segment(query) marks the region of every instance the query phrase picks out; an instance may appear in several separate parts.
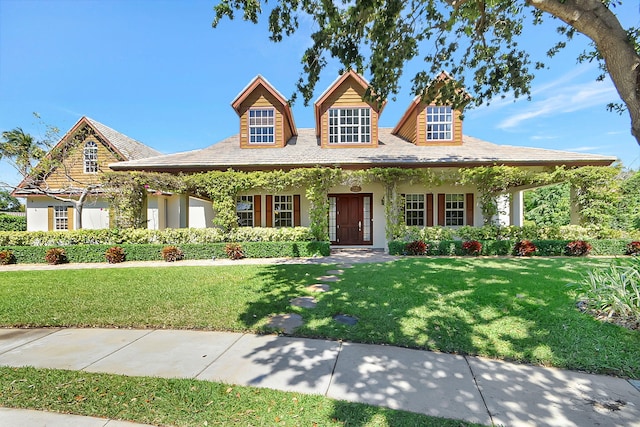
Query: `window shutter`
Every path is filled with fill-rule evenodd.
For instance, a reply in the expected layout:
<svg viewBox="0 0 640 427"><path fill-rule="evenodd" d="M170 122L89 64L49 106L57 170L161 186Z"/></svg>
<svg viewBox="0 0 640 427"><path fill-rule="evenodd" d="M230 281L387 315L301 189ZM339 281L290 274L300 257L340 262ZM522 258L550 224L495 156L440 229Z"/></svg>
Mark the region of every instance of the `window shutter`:
<svg viewBox="0 0 640 427"><path fill-rule="evenodd" d="M266 227L273 227L273 196L271 195L267 195L266 198Z"/></svg>
<svg viewBox="0 0 640 427"><path fill-rule="evenodd" d="M262 196L260 195L254 195L253 197L254 209L254 227L261 227L261 204Z"/></svg>
<svg viewBox="0 0 640 427"><path fill-rule="evenodd" d="M445 224L445 194L439 192L437 201L438 203L438 225L440 226L444 226Z"/></svg>
<svg viewBox="0 0 640 427"><path fill-rule="evenodd" d="M68 225L67 229L69 230L73 230L74 228L74 208L72 207L68 207L67 210L67 225Z"/></svg>
<svg viewBox="0 0 640 427"><path fill-rule="evenodd" d="M474 224L474 194L472 193L467 193L466 196L465 206L466 214L466 225L473 226Z"/></svg>
<svg viewBox="0 0 640 427"><path fill-rule="evenodd" d="M54 210L53 206L49 206L48 209L48 230L50 231L54 230Z"/></svg>
<svg viewBox="0 0 640 427"><path fill-rule="evenodd" d="M426 194L426 216L427 214L426 225L431 228L434 224L433 205L434 200L433 199L433 195L433 193Z"/></svg>
<svg viewBox="0 0 640 427"><path fill-rule="evenodd" d="M300 195L294 195L293 198L293 211L294 209L293 216L293 225L296 227L301 225L300 203Z"/></svg>

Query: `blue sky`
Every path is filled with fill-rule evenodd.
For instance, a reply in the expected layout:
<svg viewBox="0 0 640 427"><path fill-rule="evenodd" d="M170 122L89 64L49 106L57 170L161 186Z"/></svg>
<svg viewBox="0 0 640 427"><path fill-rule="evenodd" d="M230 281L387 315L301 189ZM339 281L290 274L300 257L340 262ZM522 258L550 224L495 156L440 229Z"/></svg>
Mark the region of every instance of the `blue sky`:
<svg viewBox="0 0 640 427"><path fill-rule="evenodd" d="M44 122L59 127L64 134L81 116L86 115L165 153L203 148L238 132L239 120L229 104L254 76L262 73L285 97L292 94L301 71L300 57L310 42L308 37L313 27L313 22L303 22L298 33L278 44L269 41L266 20L256 25L237 20L224 22L216 29L211 28L215 0L69 0L0 0L0 132L20 127L36 136L43 136L44 129L31 114L38 111ZM640 148L630 134L629 116L606 112L606 103L619 100L611 82L595 82L598 71L593 64L577 64L575 58L587 45L586 37L579 35L566 50L547 62L549 69L539 72L534 82L531 101L522 98L515 103L510 96L467 112L464 127L465 134L500 144L585 152L616 156L629 168L640 169ZM421 65L414 60L405 71L401 92L395 101L390 100L381 117L381 126L394 127L412 100L410 77ZM555 23L530 30L525 43L537 59L544 59L544 53L556 40ZM314 126L313 108L297 101L292 110L298 128ZM618 9L624 25L640 26L640 13L636 2L628 1ZM325 71L316 89L316 97L337 77L339 66L333 62ZM7 163L0 162L0 181L18 182L19 178Z"/></svg>

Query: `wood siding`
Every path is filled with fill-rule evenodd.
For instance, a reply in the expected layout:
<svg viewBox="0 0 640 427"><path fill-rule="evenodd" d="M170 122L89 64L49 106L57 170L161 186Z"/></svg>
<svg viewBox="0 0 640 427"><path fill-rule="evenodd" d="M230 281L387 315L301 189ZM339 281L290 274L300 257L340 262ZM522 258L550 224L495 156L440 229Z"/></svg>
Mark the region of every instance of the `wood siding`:
<svg viewBox="0 0 640 427"><path fill-rule="evenodd" d="M45 180L46 184L52 189L63 189L72 185L76 188L83 185L100 183L100 176L102 171L110 171L108 164L121 161L108 147L93 136L89 136L79 144L76 148L69 151L69 154L63 162L65 166L55 169ZM89 141L93 141L97 144L98 152L98 173L84 173L84 144ZM74 183L68 178L67 173L78 182Z"/></svg>
<svg viewBox="0 0 640 427"><path fill-rule="evenodd" d="M413 109L408 115L407 119L398 130L396 134L400 137L408 141L416 143L417 139L417 119L418 113L417 109Z"/></svg>
<svg viewBox="0 0 640 427"><path fill-rule="evenodd" d="M284 108L276 98L267 90L263 86L259 86L244 100L240 106L240 146L243 148L282 148L292 136L291 125L286 117ZM274 119L274 144L249 144L249 124L248 117L250 108L272 108L275 110Z"/></svg>
<svg viewBox="0 0 640 427"><path fill-rule="evenodd" d="M319 111L321 127L320 132L321 145L323 148L366 147L378 147L378 110L376 106L363 100L365 89L352 78L348 78L333 90L322 104ZM371 142L366 144L362 143L348 144L329 144L329 109L334 107L343 108L363 108L367 107L371 108L370 124L371 128Z"/></svg>

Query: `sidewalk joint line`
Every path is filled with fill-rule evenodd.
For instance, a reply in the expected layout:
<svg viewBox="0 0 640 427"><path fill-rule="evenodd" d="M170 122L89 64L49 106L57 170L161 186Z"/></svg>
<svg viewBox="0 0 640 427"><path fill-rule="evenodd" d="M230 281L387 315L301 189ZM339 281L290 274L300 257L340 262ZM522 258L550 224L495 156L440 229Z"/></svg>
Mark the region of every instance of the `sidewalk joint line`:
<svg viewBox="0 0 640 427"><path fill-rule="evenodd" d="M484 406L490 418L492 425L496 425L494 420L491 412L488 407L487 403L478 383L475 373L472 368L466 355L462 355L468 367L473 379L475 385L479 393L482 400Z"/></svg>
<svg viewBox="0 0 640 427"><path fill-rule="evenodd" d="M329 382L325 391L324 394L325 397L328 396L329 388L330 390L334 378L335 372L340 355L343 348L343 342L339 340L339 345L335 359L332 369Z"/></svg>
<svg viewBox="0 0 640 427"><path fill-rule="evenodd" d="M65 329L63 328L58 327L47 334L40 337L36 337L28 341L16 346L3 351L0 351L0 355L2 355L6 353L17 349L21 347L39 340L47 337L59 331ZM10 328L9 329L19 330L22 328ZM32 328L28 328L24 330L29 330ZM41 328L44 329L48 329L46 328Z"/></svg>
<svg viewBox="0 0 640 427"><path fill-rule="evenodd" d="M235 345L236 345L238 341L248 334L245 333L241 333L239 337L235 340L222 352L213 360L195 375L194 374L193 379L196 379L205 371L218 360L225 354Z"/></svg>
<svg viewBox="0 0 640 427"><path fill-rule="evenodd" d="M100 358L79 369L79 371L85 371L89 367L101 361L110 356L127 347L145 337L156 331L158 329L151 329L150 331L131 341L120 347ZM74 328L77 329L88 329L86 328ZM108 330L111 328L103 328ZM118 328L113 330L119 330ZM140 328L135 330L141 330Z"/></svg>

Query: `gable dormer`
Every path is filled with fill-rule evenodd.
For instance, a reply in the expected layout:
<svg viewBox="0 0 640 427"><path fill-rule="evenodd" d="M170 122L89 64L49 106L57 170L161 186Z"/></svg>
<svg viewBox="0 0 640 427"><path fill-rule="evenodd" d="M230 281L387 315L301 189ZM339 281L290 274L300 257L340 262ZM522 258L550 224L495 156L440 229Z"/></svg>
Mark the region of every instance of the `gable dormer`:
<svg viewBox="0 0 640 427"><path fill-rule="evenodd" d="M462 126L461 111L454 109L445 103L439 103L437 96L434 102L425 103L419 95L412 102L397 125L391 133L419 146L442 145L462 145ZM450 76L443 72L435 79L433 84L437 88L441 86L445 80L451 80Z"/></svg>
<svg viewBox="0 0 640 427"><path fill-rule="evenodd" d="M288 101L262 76L258 75L240 93L231 104L240 118L240 148L263 148L284 147L289 139L297 134L293 116Z"/></svg>
<svg viewBox="0 0 640 427"><path fill-rule="evenodd" d="M378 118L384 107L384 103L378 106L376 102L365 101L365 94L369 86L368 82L360 75L353 70L349 70L340 76L318 99L315 104L316 134L320 139L320 144L323 148L354 147L378 147Z"/></svg>

